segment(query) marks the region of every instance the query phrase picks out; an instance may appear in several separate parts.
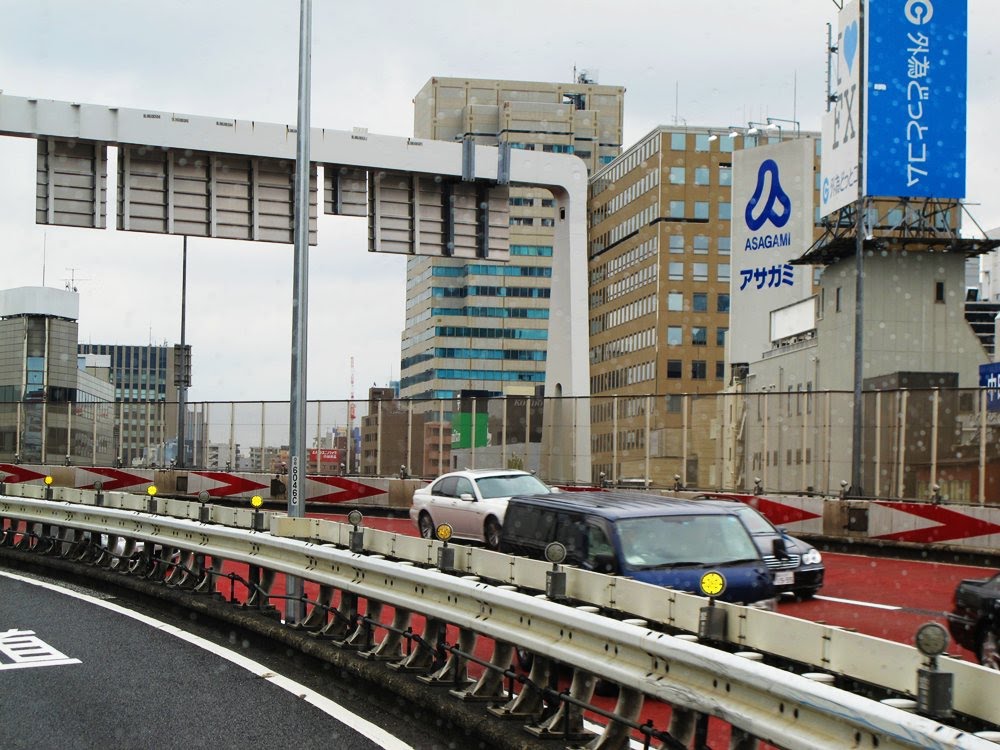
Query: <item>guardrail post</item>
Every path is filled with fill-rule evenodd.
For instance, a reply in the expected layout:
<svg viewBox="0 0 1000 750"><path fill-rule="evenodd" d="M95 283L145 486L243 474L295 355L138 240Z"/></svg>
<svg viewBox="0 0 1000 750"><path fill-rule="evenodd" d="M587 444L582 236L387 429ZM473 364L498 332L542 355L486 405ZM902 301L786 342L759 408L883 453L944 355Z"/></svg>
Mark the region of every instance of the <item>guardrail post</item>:
<svg viewBox="0 0 1000 750"><path fill-rule="evenodd" d="M465 702L494 702L504 697L505 693L503 683L505 673L510 667L513 659L515 647L511 644L495 640L491 662L492 668L486 668L478 681L469 690L450 690L451 695Z"/></svg>
<svg viewBox="0 0 1000 750"><path fill-rule="evenodd" d="M631 728L625 722L635 722L644 704L644 697L641 692L621 687L617 703L613 712L617 717L609 722L601 736L587 746L587 750L615 750L629 747Z"/></svg>
<svg viewBox="0 0 1000 750"><path fill-rule="evenodd" d="M445 631L445 623L439 619L428 617L425 621L424 631L420 639L416 641L416 646L404 660L398 663L389 665L392 670L403 672L427 672L433 667L436 654L434 649Z"/></svg>
<svg viewBox="0 0 1000 750"><path fill-rule="evenodd" d="M454 649L449 651L444 664L435 672L429 675L418 675L417 679L429 685L440 685L467 686L475 682L468 677L467 668L467 659L463 654L473 653L477 638L475 631L462 628L459 632L459 639L456 648L459 653Z"/></svg>
<svg viewBox="0 0 1000 750"><path fill-rule="evenodd" d="M553 669L552 663L549 659L539 656L533 657L527 681L523 684L520 692L515 698L503 706L489 707L487 711L498 718L507 719L516 719L528 722L538 721L543 714L544 708L543 693L541 687L549 684Z"/></svg>
<svg viewBox="0 0 1000 750"><path fill-rule="evenodd" d="M573 741L583 741L591 739L594 735L583 727L583 709L578 705L562 701L557 710L549 719L537 725L526 727L526 731L537 737L547 739L563 739ZM582 703L589 703L593 695L597 679L592 675L576 668L574 672L568 694L571 698Z"/></svg>
<svg viewBox="0 0 1000 750"><path fill-rule="evenodd" d="M397 661L403 657L402 645L403 635L409 629L412 616L411 611L397 607L395 611L393 621L387 630L385 636L378 646L371 650L361 654L362 658L379 661Z"/></svg>

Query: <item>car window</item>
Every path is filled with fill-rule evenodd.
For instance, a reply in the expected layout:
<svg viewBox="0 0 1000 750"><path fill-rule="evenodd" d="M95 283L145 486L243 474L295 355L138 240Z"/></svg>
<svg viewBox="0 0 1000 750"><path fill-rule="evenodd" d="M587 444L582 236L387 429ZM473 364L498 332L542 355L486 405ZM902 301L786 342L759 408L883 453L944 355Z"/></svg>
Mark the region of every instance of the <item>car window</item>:
<svg viewBox="0 0 1000 750"><path fill-rule="evenodd" d="M733 561L759 558L759 552L737 515L680 515L622 519L616 525L625 563L635 567L664 567L681 563L697 563L705 565L717 565Z"/></svg>
<svg viewBox="0 0 1000 750"><path fill-rule="evenodd" d="M459 497L463 494L471 494L475 499L475 494L472 483L467 477L458 477L456 482L455 491L455 496Z"/></svg>
<svg viewBox="0 0 1000 750"><path fill-rule="evenodd" d="M529 474L521 475L507 475L480 477L476 481L480 494L483 498L499 498L517 495L546 493L550 491L549 487L534 476Z"/></svg>
<svg viewBox="0 0 1000 750"><path fill-rule="evenodd" d="M503 533L510 538L532 543L540 549L552 539L556 517L552 511L529 505L515 506L509 509L505 521Z"/></svg>
<svg viewBox="0 0 1000 750"><path fill-rule="evenodd" d="M596 556L603 555L612 555L614 551L611 543L606 532L600 527L590 524L587 529L587 547L586 558L589 563L594 564Z"/></svg>
<svg viewBox="0 0 1000 750"><path fill-rule="evenodd" d="M432 494L447 497L456 497L456 491L457 477L450 476L452 477L444 477L435 484L432 490Z"/></svg>

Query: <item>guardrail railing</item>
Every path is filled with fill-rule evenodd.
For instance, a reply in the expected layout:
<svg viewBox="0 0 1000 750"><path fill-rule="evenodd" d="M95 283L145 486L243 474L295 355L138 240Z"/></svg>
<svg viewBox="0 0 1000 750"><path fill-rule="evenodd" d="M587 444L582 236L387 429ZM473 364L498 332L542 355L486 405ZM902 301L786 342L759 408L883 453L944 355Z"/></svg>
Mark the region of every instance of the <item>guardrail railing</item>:
<svg viewBox="0 0 1000 750"><path fill-rule="evenodd" d="M577 569L567 569L566 603L542 596L549 564L466 547L456 547L452 570L437 568L440 542L363 528L361 552L351 525L173 500L155 499L157 513L149 513L149 497L25 486L23 498L0 496L0 545L103 565L197 592L215 591L225 563L246 566L247 602L260 606L268 601L276 574L292 575L319 585L319 595L307 601L300 626L328 636L367 657L388 662L433 684L450 685L456 698L491 704L493 713L518 720L536 735L579 741L597 677L619 686L619 700L602 734L590 747L623 748L630 735L656 738L666 747L685 747L713 716L731 725L731 748L753 748L759 739L784 748L988 748L996 745L972 732L993 729L1000 721L999 674L965 662L945 660L942 668L954 674L953 726L842 690L837 684L867 684L890 700L913 698L922 657L913 648L764 611L719 603L728 615L723 637L698 642L702 598ZM645 700L671 705L671 725L659 728L636 723ZM574 670L568 689L556 691L547 686L556 663ZM515 646L535 655L528 676L511 669ZM448 624L460 633L442 665L438 652ZM480 637L493 641L492 657L477 660L473 653ZM474 683L468 676L470 662L483 668ZM503 680L519 682L519 693L503 689ZM391 623L380 620L384 606L395 611ZM414 633L415 616L423 615L422 634ZM546 699L560 707L542 717Z"/></svg>

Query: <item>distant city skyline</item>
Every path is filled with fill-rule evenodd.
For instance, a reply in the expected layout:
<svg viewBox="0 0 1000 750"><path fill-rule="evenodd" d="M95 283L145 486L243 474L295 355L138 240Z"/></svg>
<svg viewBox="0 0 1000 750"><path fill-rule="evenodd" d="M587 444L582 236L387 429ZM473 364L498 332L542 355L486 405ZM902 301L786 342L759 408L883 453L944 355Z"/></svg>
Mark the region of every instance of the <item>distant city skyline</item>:
<svg viewBox="0 0 1000 750"><path fill-rule="evenodd" d="M388 2L369 7L314 5L312 125L340 129L362 126L376 133L409 136L413 128L412 98L430 77L445 75L539 81L572 80L574 69L587 70L602 84L625 86L624 146L630 146L660 123L726 127L772 116L799 121L803 129L818 130L824 104L826 24L835 22L837 9L833 2L790 3L714 0L694 4L625 1L616 5L614 25L596 2L535 4L531 24L477 5L446 0L427 11L408 3ZM298 4L223 0L208 5L181 1L166 9L113 0L77 5L42 0L28 5L0 0L6 22L0 30L0 87L8 94L284 123L295 120ZM4 137L0 139L0 288L42 284L76 286L81 293L80 342L133 344L179 341L181 238L34 225L35 142ZM289 397L291 246L194 239L189 241L187 340L195 350L191 400L282 400ZM355 358L354 396L362 400L370 386L398 379L404 314L405 258L368 255L364 219L320 217L320 244L310 252L309 399L346 399L350 391L350 359ZM972 215L985 230L1000 226L1000 198L990 189L996 156L992 132L1000 110L992 46L1000 23L989 0L969 0L969 202ZM504 44L481 45L483 33ZM109 225L115 223L109 183Z"/></svg>

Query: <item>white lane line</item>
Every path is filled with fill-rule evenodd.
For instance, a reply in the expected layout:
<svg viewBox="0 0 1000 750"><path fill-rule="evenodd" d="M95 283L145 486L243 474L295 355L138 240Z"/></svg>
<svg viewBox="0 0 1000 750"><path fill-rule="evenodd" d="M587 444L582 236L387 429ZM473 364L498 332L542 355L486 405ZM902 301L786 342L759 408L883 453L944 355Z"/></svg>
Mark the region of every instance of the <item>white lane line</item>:
<svg viewBox="0 0 1000 750"><path fill-rule="evenodd" d="M819 600L847 604L884 610L893 611L898 611L904 608L900 606L888 605L838 598L818 595L813 598Z"/></svg>
<svg viewBox="0 0 1000 750"><path fill-rule="evenodd" d="M1 576L44 588L85 601L129 617L225 659L305 701L333 718L358 732L387 750L413 750L412 747L390 733L313 690L289 678L275 673L263 665L238 653L151 617L130 610L119 605L49 583L6 572L0 571Z"/></svg>

